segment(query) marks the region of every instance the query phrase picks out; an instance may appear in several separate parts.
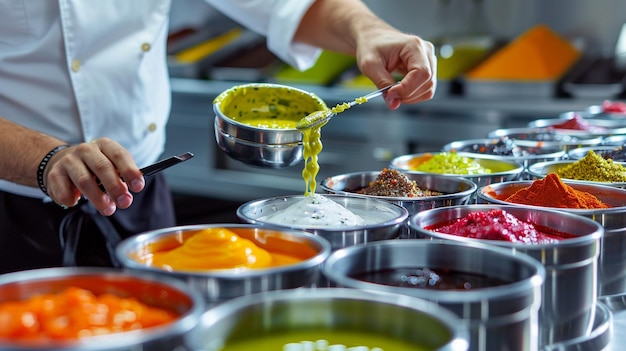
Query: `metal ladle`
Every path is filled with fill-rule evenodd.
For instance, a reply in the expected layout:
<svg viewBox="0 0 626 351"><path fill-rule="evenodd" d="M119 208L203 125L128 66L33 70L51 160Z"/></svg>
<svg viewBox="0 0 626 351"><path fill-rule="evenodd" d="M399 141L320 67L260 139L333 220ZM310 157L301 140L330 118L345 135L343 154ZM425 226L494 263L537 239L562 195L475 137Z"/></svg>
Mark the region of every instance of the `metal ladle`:
<svg viewBox="0 0 626 351"><path fill-rule="evenodd" d="M296 125L296 129L303 130L320 126L322 126L328 122L331 118L339 113L344 111L357 104L365 103L371 99L382 95L392 87L401 83L397 82L370 93L364 96L356 98L352 101L337 105L337 106L331 109L320 110L313 112L300 120Z"/></svg>

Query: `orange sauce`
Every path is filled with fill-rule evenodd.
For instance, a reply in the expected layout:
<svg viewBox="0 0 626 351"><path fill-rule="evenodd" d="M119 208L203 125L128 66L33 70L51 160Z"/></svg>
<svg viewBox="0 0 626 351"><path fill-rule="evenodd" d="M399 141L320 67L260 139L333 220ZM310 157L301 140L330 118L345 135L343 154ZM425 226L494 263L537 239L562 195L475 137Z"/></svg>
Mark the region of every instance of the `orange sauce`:
<svg viewBox="0 0 626 351"><path fill-rule="evenodd" d="M175 320L177 316L174 312L164 309L149 306L133 298L122 297L111 294L96 295L88 290L77 287L69 287L62 291L55 293L38 294L21 301L7 301L0 304L0 338L9 339L13 342L32 342L37 343L48 342L52 340L75 340L85 337L110 334L146 328L165 324Z"/></svg>
<svg viewBox="0 0 626 351"><path fill-rule="evenodd" d="M221 269L253 269L274 267L293 264L309 258L315 255L314 249L305 244L277 245L270 245L273 241L269 240L263 245L256 242L251 238L246 238L226 228L208 228L194 232L175 245L164 244L152 248L149 254L135 258L145 264L171 271L201 271ZM286 239L280 241L286 244Z"/></svg>

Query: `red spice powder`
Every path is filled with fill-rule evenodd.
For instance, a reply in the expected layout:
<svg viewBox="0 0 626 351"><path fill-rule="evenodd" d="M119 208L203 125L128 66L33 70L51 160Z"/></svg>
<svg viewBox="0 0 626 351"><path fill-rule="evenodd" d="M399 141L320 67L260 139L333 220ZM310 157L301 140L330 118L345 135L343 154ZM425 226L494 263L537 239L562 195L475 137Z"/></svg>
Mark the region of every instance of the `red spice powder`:
<svg viewBox="0 0 626 351"><path fill-rule="evenodd" d="M564 183L556 173L550 173L541 180L536 180L528 187L519 190L504 200L504 201L522 204L547 207L580 209L609 208L610 206L602 202L595 196L586 192L577 190Z"/></svg>
<svg viewBox="0 0 626 351"><path fill-rule="evenodd" d="M587 131L600 130L604 129L604 128L593 125L583 118L583 117L576 113L573 118L569 119L564 122L558 124L552 125L552 128L561 129L578 130Z"/></svg>

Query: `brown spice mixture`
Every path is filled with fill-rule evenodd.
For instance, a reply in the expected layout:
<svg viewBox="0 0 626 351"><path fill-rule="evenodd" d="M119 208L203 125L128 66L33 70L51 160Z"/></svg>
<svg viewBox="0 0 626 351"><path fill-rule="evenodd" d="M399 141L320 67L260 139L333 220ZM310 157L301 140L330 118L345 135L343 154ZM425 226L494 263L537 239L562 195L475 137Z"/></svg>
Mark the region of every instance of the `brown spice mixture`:
<svg viewBox="0 0 626 351"><path fill-rule="evenodd" d="M410 180L402 173L396 170L384 168L380 173L375 181L370 182L369 186L356 192L362 194L376 196L403 197L421 197L441 195L444 193L428 190L423 190L418 187L415 181Z"/></svg>

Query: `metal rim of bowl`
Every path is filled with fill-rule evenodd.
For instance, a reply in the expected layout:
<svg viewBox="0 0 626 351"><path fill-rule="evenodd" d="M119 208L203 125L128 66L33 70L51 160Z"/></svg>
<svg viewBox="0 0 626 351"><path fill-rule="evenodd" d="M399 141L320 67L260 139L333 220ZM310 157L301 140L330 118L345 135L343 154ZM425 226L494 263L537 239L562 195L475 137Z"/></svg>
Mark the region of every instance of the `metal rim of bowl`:
<svg viewBox="0 0 626 351"><path fill-rule="evenodd" d="M280 149L290 149L303 146L302 141L298 142L292 142L281 144L273 144L261 143L247 140L238 138L227 133L221 129L217 128L216 127L215 132L227 139L232 141L236 143L255 148Z"/></svg>
<svg viewBox="0 0 626 351"><path fill-rule="evenodd" d="M568 135L555 133L553 129L547 128L527 128L521 127L517 128L499 129L492 131L487 134L487 138L497 138L511 135L512 134L543 134L569 136L576 138L575 140L571 140L566 142L553 140L547 140L545 141L539 140L521 139L513 138L518 145L531 146L537 146L539 143L546 146L561 145L565 146L574 145L593 145L600 144L604 136L597 136L586 135L590 138L584 138L581 136Z"/></svg>
<svg viewBox="0 0 626 351"><path fill-rule="evenodd" d="M388 227L396 225L402 225L410 217L407 209L397 204L380 199L353 196L352 194L325 194L320 196L332 198L350 198L362 200L372 201L381 206L395 209L399 212L398 216L380 223L372 224L368 224L361 226L331 227L318 227L294 226L278 224L262 221L255 218L251 218L244 215L243 210L259 203L282 200L285 201L290 198L297 198L304 197L304 195L288 195L272 197L254 200L245 203L238 207L236 214L239 218L245 218L253 224L269 227L278 228L287 228L297 230L306 230L313 229L318 233L332 233L340 230L344 232L360 230L367 230Z"/></svg>
<svg viewBox="0 0 626 351"><path fill-rule="evenodd" d="M296 87L286 85L273 83L249 83L234 86L224 91L214 98L213 103L213 109L217 119L218 118L223 119L238 127L250 130L277 131L277 129L270 128L256 127L241 123L228 117L221 112L221 101L228 95L234 91L239 89L252 88L252 89L261 87L285 89L292 90L310 97L322 106L326 106L325 102L318 96L312 93ZM287 128L285 129L279 129L286 131L299 131L295 128Z"/></svg>
<svg viewBox="0 0 626 351"><path fill-rule="evenodd" d="M559 149L559 151L550 150L553 152L541 154L530 154L521 156L505 155L499 155L480 153L476 153L469 151L458 151L470 155L474 158L478 158L482 157L485 158L506 160L512 162L516 162L519 160L530 160L546 158L560 158L566 155L566 151L556 146L547 146L554 149ZM442 151L447 152L452 152L453 149L464 146L466 144L478 144L485 145L501 139L499 138L485 138L483 139L473 139L454 141L447 144L442 148ZM528 145L517 145L520 147L528 148ZM543 147L534 147L540 149ZM518 141L514 140L512 141L516 142ZM461 145L456 147L455 145Z"/></svg>
<svg viewBox="0 0 626 351"><path fill-rule="evenodd" d="M273 305L282 301L290 302L295 300L302 301L314 301L327 299L358 300L365 302L378 303L412 310L418 313L425 313L431 318L439 320L450 332L450 341L437 350L444 351L466 351L469 344L469 335L467 329L461 326L459 317L433 302L405 295L400 295L376 291L367 291L355 289L343 288L313 287L315 288L306 288L283 290L276 290L252 294L234 298L208 310L201 316L198 331L202 328L208 328L220 321L221 317L229 315L230 311L239 312L246 308L266 304ZM190 345L200 345L200 333L191 333L188 339Z"/></svg>
<svg viewBox="0 0 626 351"><path fill-rule="evenodd" d="M111 268L99 267L58 267L54 268L43 268L4 274L0 276L0 288L8 284L19 284L38 283L48 281L62 281L66 278L80 277L85 278L102 278L111 280L120 279L125 280L129 279L166 286L175 290L189 297L193 305L175 321L164 325L126 332L95 336L79 340L75 342L62 342L57 345L43 344L32 345L17 343L6 343L0 340L0 349L7 347L16 350L81 350L102 351L116 349L125 349L134 345L142 345L148 342L154 342L163 337L169 337L186 333L196 326L205 309L205 303L200 293L177 279L149 274L140 274Z"/></svg>
<svg viewBox="0 0 626 351"><path fill-rule="evenodd" d="M554 344L549 344L544 346L541 351L561 351L604 350L605 347L610 344L612 338L613 320L610 309L606 305L600 301L596 301L596 306L594 326L591 332L587 335L576 337L571 339L558 342Z"/></svg>
<svg viewBox="0 0 626 351"><path fill-rule="evenodd" d="M422 174L435 174L445 176L462 177L468 179L484 177L494 177L510 175L520 175L524 172L525 168L522 163L516 162L484 157L488 155L479 155L462 152L457 152L456 154L478 160L485 160L503 163L513 167L513 168L507 171L478 174L462 174L440 173L435 173L412 170L398 166L397 163L417 157L423 156L427 154L431 154L435 155L441 152L427 152L425 153L418 153L399 156L393 159L390 163L390 167L407 173Z"/></svg>
<svg viewBox="0 0 626 351"><path fill-rule="evenodd" d="M607 151L611 152L612 151L618 151L623 146L601 145L596 146L588 147L582 147L569 150L566 155L568 159L573 160L578 160L585 156L590 151L594 151L595 153ZM578 155L580 154L582 156L571 157L574 155ZM622 161L617 161L620 162Z"/></svg>
<svg viewBox="0 0 626 351"><path fill-rule="evenodd" d="M433 245L441 245L462 248L470 248L474 250L484 250L497 256L511 258L525 265L533 267L537 271L530 278L524 281L518 281L485 289L474 289L461 291L455 290L433 290L423 289L419 292L429 300L451 303L466 301L479 302L489 298L498 297L514 296L521 291L526 291L530 288L540 287L544 283L546 272L545 267L537 260L527 255L512 255L510 249L488 244L478 240L472 242L442 239L438 240L407 239L392 241L380 241L368 244L370 249L374 247L378 250L398 246L404 248L414 245L426 246ZM331 254L322 267L322 273L332 281L341 281L348 282L352 287L361 290L377 289L381 284L367 282L345 275L340 275L332 269L334 263L351 255L355 255L369 248L363 245L357 245L340 249ZM402 295L406 288L387 285L383 285L384 289L395 294ZM463 301L459 300L459 294L463 295Z"/></svg>
<svg viewBox="0 0 626 351"><path fill-rule="evenodd" d="M563 212L570 212L579 215L592 215L602 213L608 214L617 213L622 213L626 208L626 204L623 206L606 208L592 209L581 209L571 208L563 209L533 205L517 204L493 198L484 194L483 190L518 185L528 187L533 183L533 180L520 180L516 181L508 181L479 187L476 193L478 198L496 204L500 205L521 206L536 209L540 209L557 210ZM576 182L568 180L564 180L564 183L575 186L578 185L592 186L608 192L622 192L626 195L626 189L622 189L618 187L601 184L593 184L589 182Z"/></svg>
<svg viewBox="0 0 626 351"><path fill-rule="evenodd" d="M563 123L564 119L540 119L529 122L528 127L531 128L548 128L558 134L563 134L577 136L584 136L588 135L593 136L600 136L617 135L626 133L626 126L623 122L619 126L615 126L614 123L608 123L617 120L599 119L590 119L588 120L591 125L598 128L597 130L584 130L568 129L554 128L553 125ZM613 126L609 126L609 124L613 124Z"/></svg>
<svg viewBox="0 0 626 351"><path fill-rule="evenodd" d="M443 175L428 173L413 173L417 176L422 174L448 180L455 180L460 184L464 184L468 186L468 189L453 193L440 195L413 197L398 197L361 194L341 189L335 189L329 185L329 180L337 181L337 179L344 178L349 178L358 175L372 175L374 180L380 172L378 171L368 171L364 172L356 172L337 175L323 179L320 184L321 188L326 191L338 194L367 198L372 198L389 201L417 201L444 200L462 197L468 197L475 193L478 187L475 183L468 179L459 176L455 177L448 177ZM430 190L439 191L434 189L427 189Z"/></svg>
<svg viewBox="0 0 626 351"><path fill-rule="evenodd" d="M312 268L321 264L331 254L331 246L327 239L320 237L298 229L285 229L249 224L217 223L208 225L204 224L187 225L165 228L135 235L120 242L116 248L115 253L118 258L126 268L139 270L159 274L170 274L174 276L195 277L201 278L206 277L218 278L225 280L237 280L249 278L261 277L271 274L289 272ZM174 235L183 231L198 230L209 228L236 228L253 229L290 234L295 234L320 246L319 250L312 258L292 264L260 269L231 269L209 270L200 272L196 271L170 271L143 264L129 257L130 251L134 244L155 236L163 236Z"/></svg>

